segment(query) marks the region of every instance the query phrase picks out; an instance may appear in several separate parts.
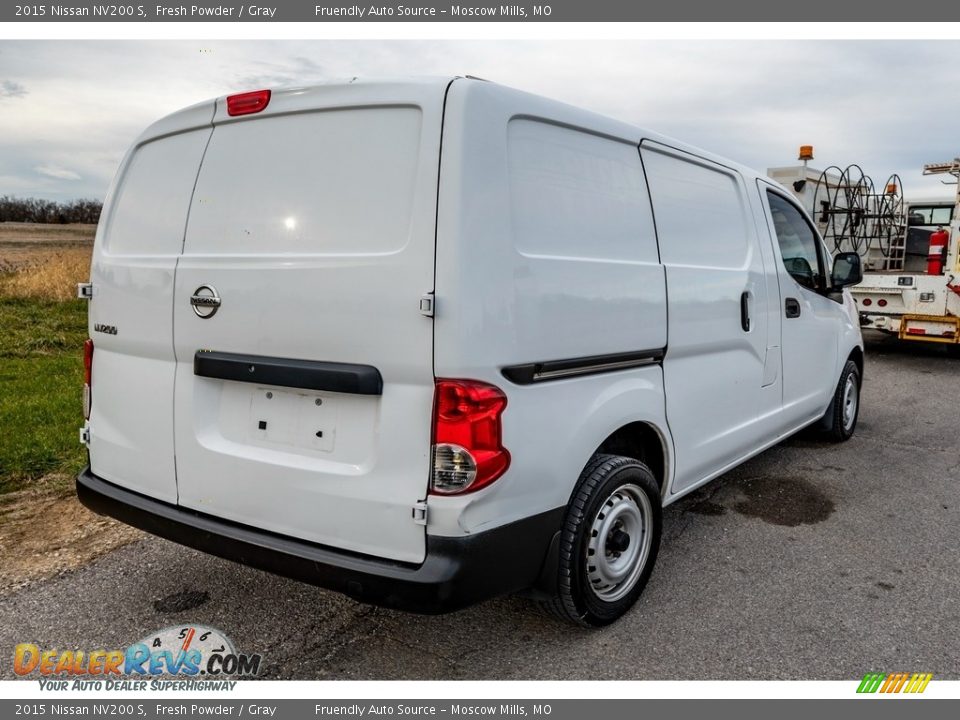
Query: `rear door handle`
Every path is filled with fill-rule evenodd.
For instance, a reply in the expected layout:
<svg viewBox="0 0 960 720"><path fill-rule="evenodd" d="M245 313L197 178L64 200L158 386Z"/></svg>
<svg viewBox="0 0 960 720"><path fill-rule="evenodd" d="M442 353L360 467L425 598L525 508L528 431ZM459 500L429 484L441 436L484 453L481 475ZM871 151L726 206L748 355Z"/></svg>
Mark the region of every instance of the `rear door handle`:
<svg viewBox="0 0 960 720"><path fill-rule="evenodd" d="M744 291L741 295L740 301L741 321L741 326L744 332L750 332L751 324L749 312L749 291Z"/></svg>
<svg viewBox="0 0 960 720"><path fill-rule="evenodd" d="M798 300L794 298L785 298L785 314L787 318L796 318L801 316L801 306Z"/></svg>

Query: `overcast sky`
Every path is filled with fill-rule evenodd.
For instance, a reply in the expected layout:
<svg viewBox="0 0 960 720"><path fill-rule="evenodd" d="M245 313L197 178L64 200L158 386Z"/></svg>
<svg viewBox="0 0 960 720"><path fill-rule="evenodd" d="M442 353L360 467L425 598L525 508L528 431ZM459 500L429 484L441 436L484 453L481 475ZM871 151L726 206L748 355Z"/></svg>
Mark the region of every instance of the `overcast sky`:
<svg viewBox="0 0 960 720"><path fill-rule="evenodd" d="M953 190L920 175L923 163L949 160L960 153L960 99L955 72L960 42L811 41L807 42L491 41L88 41L0 41L0 195L101 199L128 144L153 120L180 107L230 92L356 76L469 74L546 95L670 135L760 169L795 164L799 144L814 144L817 167L858 162L879 186L892 171L901 174L907 194L951 196Z"/></svg>

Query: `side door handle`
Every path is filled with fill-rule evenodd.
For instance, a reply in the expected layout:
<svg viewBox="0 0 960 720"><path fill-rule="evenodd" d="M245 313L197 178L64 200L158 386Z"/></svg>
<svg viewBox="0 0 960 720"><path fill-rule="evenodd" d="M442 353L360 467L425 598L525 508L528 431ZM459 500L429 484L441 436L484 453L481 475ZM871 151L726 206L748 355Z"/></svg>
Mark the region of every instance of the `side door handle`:
<svg viewBox="0 0 960 720"><path fill-rule="evenodd" d="M751 322L749 312L749 291L744 291L741 295L740 301L741 327L744 332L749 332L751 327Z"/></svg>
<svg viewBox="0 0 960 720"><path fill-rule="evenodd" d="M785 316L788 318L796 318L801 316L801 306L798 300L794 298L785 298Z"/></svg>

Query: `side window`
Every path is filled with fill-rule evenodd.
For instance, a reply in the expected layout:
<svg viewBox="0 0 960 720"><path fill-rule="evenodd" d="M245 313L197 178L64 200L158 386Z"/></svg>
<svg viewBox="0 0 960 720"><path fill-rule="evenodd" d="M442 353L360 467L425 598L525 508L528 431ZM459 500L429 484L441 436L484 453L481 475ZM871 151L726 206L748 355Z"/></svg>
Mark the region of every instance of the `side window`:
<svg viewBox="0 0 960 720"><path fill-rule="evenodd" d="M798 283L813 290L818 290L823 287L823 263L819 251L819 241L815 233L798 209L791 203L775 193L768 191L768 199L776 234L785 268Z"/></svg>
<svg viewBox="0 0 960 720"><path fill-rule="evenodd" d="M536 120L514 119L508 124L509 170L513 223L516 247L521 253L533 256L658 263L656 240L641 162L635 144L617 141Z"/></svg>
<svg viewBox="0 0 960 720"><path fill-rule="evenodd" d="M641 152L649 183L663 264L675 266L735 270L748 266L753 232L748 223L747 204L737 177L725 169L692 158L673 155L654 147L642 147Z"/></svg>

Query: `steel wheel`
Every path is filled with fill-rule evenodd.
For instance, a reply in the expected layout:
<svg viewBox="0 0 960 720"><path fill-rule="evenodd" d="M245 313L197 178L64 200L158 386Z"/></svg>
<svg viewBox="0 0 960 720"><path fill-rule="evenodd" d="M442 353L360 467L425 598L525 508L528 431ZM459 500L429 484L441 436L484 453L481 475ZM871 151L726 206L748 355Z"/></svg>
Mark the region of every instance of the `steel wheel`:
<svg viewBox="0 0 960 720"><path fill-rule="evenodd" d="M651 521L652 507L647 495L635 484L625 484L613 491L596 514L591 524L589 540L586 550L586 562L587 574L591 589L598 598L606 602L615 602L628 594L634 587L647 561L652 543Z"/></svg>
<svg viewBox="0 0 960 720"><path fill-rule="evenodd" d="M649 467L643 462L629 457L596 453L585 466L571 497L560 533L557 555L556 585L554 591L544 602L545 608L558 617L584 627L602 627L615 621L633 606L650 578L658 553L662 523L660 487Z"/></svg>
<svg viewBox="0 0 960 720"><path fill-rule="evenodd" d="M858 366L854 360L850 359L846 363L841 373L833 394L833 398L819 426L824 431L826 438L834 442L844 442L854 435L858 420L860 401L861 374Z"/></svg>
<svg viewBox="0 0 960 720"><path fill-rule="evenodd" d="M851 432L856 421L859 399L858 384L856 375L851 373L847 375L843 392L843 405L842 418L845 432Z"/></svg>

